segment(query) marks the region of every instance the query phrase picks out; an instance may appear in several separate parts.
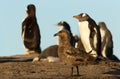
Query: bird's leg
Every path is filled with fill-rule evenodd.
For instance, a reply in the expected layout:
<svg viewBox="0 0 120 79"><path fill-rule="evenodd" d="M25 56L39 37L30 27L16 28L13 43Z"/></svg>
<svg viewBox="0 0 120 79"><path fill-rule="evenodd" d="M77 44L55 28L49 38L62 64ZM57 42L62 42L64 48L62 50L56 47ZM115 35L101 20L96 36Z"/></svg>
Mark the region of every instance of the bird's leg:
<svg viewBox="0 0 120 79"><path fill-rule="evenodd" d="M73 67L71 67L71 76L73 76Z"/></svg>
<svg viewBox="0 0 120 79"><path fill-rule="evenodd" d="M79 68L80 67L76 66L77 72L77 76L79 76Z"/></svg>

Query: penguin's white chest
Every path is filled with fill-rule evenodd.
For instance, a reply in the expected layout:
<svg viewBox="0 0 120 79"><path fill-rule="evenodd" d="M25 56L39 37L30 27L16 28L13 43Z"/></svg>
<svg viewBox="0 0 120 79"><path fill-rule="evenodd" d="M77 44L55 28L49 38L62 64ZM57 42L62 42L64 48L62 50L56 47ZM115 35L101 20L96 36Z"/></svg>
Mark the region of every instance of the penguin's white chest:
<svg viewBox="0 0 120 79"><path fill-rule="evenodd" d="M59 26L59 28L58 26L60 32L62 30L65 29L64 26Z"/></svg>
<svg viewBox="0 0 120 79"><path fill-rule="evenodd" d="M101 40L103 43L103 39L105 36L105 31L102 29L100 29L101 36Z"/></svg>
<svg viewBox="0 0 120 79"><path fill-rule="evenodd" d="M88 21L82 21L84 22L79 22L79 29L81 40L86 51L87 52L88 52L92 50L92 47L91 47L89 38L90 34L90 30L88 26L89 25Z"/></svg>
<svg viewBox="0 0 120 79"><path fill-rule="evenodd" d="M107 38L105 39L105 34L106 34L105 30L102 29L100 29L100 33L101 33L101 42L102 42L102 47L103 49L101 50L102 52L103 57L108 57L106 56L106 40ZM105 43L104 45L103 43ZM104 39L105 39L105 40Z"/></svg>

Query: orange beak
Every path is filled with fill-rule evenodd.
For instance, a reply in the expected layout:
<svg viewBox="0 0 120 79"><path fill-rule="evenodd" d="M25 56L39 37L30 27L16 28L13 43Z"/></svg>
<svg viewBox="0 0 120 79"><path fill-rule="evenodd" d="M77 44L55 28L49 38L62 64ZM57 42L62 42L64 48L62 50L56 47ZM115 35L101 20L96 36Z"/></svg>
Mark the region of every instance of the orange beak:
<svg viewBox="0 0 120 79"><path fill-rule="evenodd" d="M72 17L78 19L81 17L77 15L76 15Z"/></svg>

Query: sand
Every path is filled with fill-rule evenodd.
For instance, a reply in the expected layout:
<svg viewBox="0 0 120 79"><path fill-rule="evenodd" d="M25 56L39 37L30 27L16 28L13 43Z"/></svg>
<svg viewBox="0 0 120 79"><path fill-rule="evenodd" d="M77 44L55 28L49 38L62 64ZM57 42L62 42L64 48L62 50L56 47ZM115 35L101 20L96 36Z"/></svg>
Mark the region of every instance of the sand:
<svg viewBox="0 0 120 79"><path fill-rule="evenodd" d="M44 61L32 62L32 57L33 59L36 55L18 55L14 56L10 56L4 57L0 57L0 79L120 79L120 62L104 61L99 62L101 63L95 64L91 64L93 65L87 64L89 65L81 64L79 66L80 76L71 76L70 74L71 70L69 65L67 65L61 61L57 62L49 63L48 61ZM27 61L22 61L25 59L30 59ZM77 69L74 69L74 72L76 72L75 70Z"/></svg>

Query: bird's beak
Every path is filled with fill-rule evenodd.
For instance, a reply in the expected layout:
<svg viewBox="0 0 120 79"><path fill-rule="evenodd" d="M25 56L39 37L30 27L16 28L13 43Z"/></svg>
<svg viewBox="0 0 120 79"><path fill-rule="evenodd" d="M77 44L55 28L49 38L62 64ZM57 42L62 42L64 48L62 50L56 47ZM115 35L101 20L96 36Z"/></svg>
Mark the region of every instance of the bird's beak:
<svg viewBox="0 0 120 79"><path fill-rule="evenodd" d="M54 37L59 35L57 34L59 33L56 33L55 32Z"/></svg>
<svg viewBox="0 0 120 79"><path fill-rule="evenodd" d="M78 19L81 17L77 15L76 15L72 17Z"/></svg>
<svg viewBox="0 0 120 79"><path fill-rule="evenodd" d="M54 24L54 26L60 26L58 24Z"/></svg>

